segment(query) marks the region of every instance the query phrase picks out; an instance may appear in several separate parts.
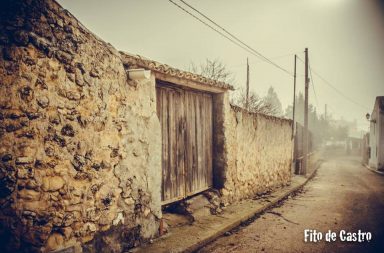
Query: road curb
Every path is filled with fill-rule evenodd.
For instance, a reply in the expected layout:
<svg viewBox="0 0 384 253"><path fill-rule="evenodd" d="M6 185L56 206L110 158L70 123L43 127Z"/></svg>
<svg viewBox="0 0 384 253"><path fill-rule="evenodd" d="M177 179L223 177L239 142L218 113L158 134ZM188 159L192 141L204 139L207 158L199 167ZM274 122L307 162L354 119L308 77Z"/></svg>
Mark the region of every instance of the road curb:
<svg viewBox="0 0 384 253"><path fill-rule="evenodd" d="M373 172L382 176L384 176L384 172L383 172L373 169L367 165L364 165L367 169Z"/></svg>
<svg viewBox="0 0 384 253"><path fill-rule="evenodd" d="M303 188L315 175L323 160L319 160L316 164L314 170L301 182L297 183L297 185L275 197L269 202L254 206L250 211L243 212L241 215L236 216L236 218L228 218L228 222L226 225L213 228L203 222L196 224L200 227L206 226L205 228L210 231L206 233L201 233L195 234L188 230L178 230L167 236L156 239L152 244L143 246L132 250L131 252L139 253L143 252L150 253L154 252L159 253L165 252L180 253L190 253L195 252L226 233L245 223L266 211L273 208L291 195L297 192ZM183 233L188 233L191 232L188 236L196 238L191 241L186 241L181 245L170 238L171 237L179 237L179 241L181 238Z"/></svg>

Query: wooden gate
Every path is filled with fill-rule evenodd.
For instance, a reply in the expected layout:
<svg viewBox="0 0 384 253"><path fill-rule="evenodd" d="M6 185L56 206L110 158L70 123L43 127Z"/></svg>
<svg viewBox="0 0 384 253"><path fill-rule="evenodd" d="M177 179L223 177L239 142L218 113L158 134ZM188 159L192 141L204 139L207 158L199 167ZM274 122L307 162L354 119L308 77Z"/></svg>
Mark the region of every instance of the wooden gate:
<svg viewBox="0 0 384 253"><path fill-rule="evenodd" d="M212 186L212 150L213 146L212 141L212 94L190 90L186 90L170 86L165 83L157 82L157 113L160 121L162 133L162 200L163 204L169 203L208 189Z"/></svg>

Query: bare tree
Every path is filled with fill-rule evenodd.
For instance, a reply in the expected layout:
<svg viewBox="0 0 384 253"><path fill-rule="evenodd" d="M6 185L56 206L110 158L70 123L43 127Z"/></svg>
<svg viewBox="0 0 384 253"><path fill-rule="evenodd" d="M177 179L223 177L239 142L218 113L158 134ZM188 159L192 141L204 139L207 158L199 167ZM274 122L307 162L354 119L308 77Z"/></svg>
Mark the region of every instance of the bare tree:
<svg viewBox="0 0 384 253"><path fill-rule="evenodd" d="M251 91L250 90L248 104L248 108L245 108L246 104L246 94L242 89L241 92L236 97L232 99L231 103L235 105L246 109L251 112L267 114L268 115L277 116L281 116L280 110L279 107L271 103L269 99L259 97L255 92Z"/></svg>
<svg viewBox="0 0 384 253"><path fill-rule="evenodd" d="M231 103L235 105L246 109L252 112L261 113L269 115L277 116L281 116L282 114L281 104L277 97L277 95L271 86L266 97L260 98L256 93L251 91L249 95L249 101L248 108L246 108L246 91L241 90L238 95L231 99ZM198 65L191 63L189 67L189 71L194 73L199 74L211 79L228 83L234 83L234 76L232 72L228 70L224 64L220 60L216 59L213 60L207 59L204 63Z"/></svg>
<svg viewBox="0 0 384 253"><path fill-rule="evenodd" d="M192 62L189 67L189 71L206 77L214 80L223 82L228 83L230 84L234 82L234 77L233 73L228 70L227 69L225 65L220 60L216 59L212 60L208 59L206 59L206 61L198 66Z"/></svg>

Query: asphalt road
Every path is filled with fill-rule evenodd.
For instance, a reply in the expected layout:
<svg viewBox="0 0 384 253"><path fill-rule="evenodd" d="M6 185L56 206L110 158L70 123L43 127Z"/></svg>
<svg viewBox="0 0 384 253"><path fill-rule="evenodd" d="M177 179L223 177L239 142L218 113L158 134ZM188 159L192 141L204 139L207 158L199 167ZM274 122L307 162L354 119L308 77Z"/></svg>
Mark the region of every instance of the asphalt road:
<svg viewBox="0 0 384 253"><path fill-rule="evenodd" d="M343 156L333 157L329 154L327 160L323 162L314 178L306 185L301 193L287 200L281 205L264 213L248 226L241 227L233 231L228 235L219 238L199 251L199 253L248 252L384 252L384 177L370 171L361 165L359 157ZM364 232L371 232L371 239L368 243L366 234L363 242L341 242L342 238L348 240L346 234L340 237L340 230L353 233ZM307 228L322 232L322 240L315 242L304 242L304 232ZM330 230L335 233L335 242L325 242L326 233ZM360 236L356 235L356 241ZM349 239L353 239L353 235Z"/></svg>

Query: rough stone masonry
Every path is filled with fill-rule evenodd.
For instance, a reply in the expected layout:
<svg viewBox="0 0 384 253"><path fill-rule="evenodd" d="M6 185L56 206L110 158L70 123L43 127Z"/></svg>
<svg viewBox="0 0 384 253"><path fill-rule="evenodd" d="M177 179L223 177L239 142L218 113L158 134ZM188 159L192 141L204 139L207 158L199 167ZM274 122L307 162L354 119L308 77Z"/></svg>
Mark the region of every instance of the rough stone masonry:
<svg viewBox="0 0 384 253"><path fill-rule="evenodd" d="M160 205L160 178L153 173L160 170L160 129L156 115L155 89L146 82L129 81L119 54L113 47L99 39L80 24L74 17L55 2L41 0L17 1L1 1L0 12L0 156L0 236L2 250L13 252L22 249L27 252L46 252L71 246L73 251L81 251L82 246L89 253L105 246L106 251L120 252L156 235L161 214Z"/></svg>
<svg viewBox="0 0 384 253"><path fill-rule="evenodd" d="M229 133L227 138L228 148L228 164L225 177L227 179L222 190L222 194L230 203L240 199L252 198L257 194L269 191L276 187L288 184L291 178L292 144L291 130L292 124L291 120L255 113L251 113L239 107L232 106L230 111L229 122Z"/></svg>

